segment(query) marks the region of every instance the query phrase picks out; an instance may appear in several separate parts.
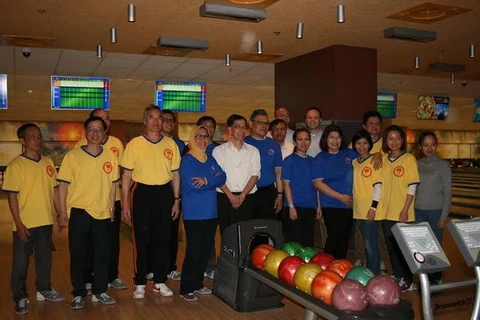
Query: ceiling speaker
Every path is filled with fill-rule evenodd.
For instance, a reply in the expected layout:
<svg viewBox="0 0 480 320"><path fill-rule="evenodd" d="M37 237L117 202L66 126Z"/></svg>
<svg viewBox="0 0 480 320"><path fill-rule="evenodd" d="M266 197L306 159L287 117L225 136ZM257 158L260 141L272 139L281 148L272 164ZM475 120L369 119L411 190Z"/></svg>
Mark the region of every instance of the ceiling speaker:
<svg viewBox="0 0 480 320"><path fill-rule="evenodd" d="M157 41L157 48L178 48L204 51L209 48L209 42L206 40L185 39L179 38L174 38L160 37Z"/></svg>
<svg viewBox="0 0 480 320"><path fill-rule="evenodd" d="M248 22L253 22L258 23L266 18L266 9L255 9L240 7L224 5L208 3L204 3L199 9L201 17L207 17L225 19L236 20Z"/></svg>
<svg viewBox="0 0 480 320"><path fill-rule="evenodd" d="M391 27L384 30L384 38L403 40L419 42L424 42L424 43L436 40L436 32L432 31L416 29L405 28L401 27Z"/></svg>

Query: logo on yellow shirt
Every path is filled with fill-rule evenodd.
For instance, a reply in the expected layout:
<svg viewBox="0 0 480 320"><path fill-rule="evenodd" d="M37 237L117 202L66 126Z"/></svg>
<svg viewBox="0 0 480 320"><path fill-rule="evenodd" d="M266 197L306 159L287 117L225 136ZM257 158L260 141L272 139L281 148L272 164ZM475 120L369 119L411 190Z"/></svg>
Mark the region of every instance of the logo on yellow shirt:
<svg viewBox="0 0 480 320"><path fill-rule="evenodd" d="M172 150L167 148L167 149L164 150L164 156L169 160L171 160L173 156L173 152Z"/></svg>
<svg viewBox="0 0 480 320"><path fill-rule="evenodd" d="M372 169L368 167L365 167L362 171L362 173L361 171L362 176L366 178L371 176L372 174Z"/></svg>
<svg viewBox="0 0 480 320"><path fill-rule="evenodd" d="M114 147L110 147L112 148L110 149L115 155L117 157L119 156L119 152L118 148Z"/></svg>
<svg viewBox="0 0 480 320"><path fill-rule="evenodd" d="M398 166L394 168L393 173L396 177L402 177L404 174L404 167L402 166Z"/></svg>
<svg viewBox="0 0 480 320"><path fill-rule="evenodd" d="M47 166L46 170L48 175L51 177L55 174L54 173L55 169L51 166L49 166L51 165Z"/></svg>
<svg viewBox="0 0 480 320"><path fill-rule="evenodd" d="M109 162L105 162L103 166L104 173L105 171L108 175L109 174L113 171L113 167L111 163Z"/></svg>

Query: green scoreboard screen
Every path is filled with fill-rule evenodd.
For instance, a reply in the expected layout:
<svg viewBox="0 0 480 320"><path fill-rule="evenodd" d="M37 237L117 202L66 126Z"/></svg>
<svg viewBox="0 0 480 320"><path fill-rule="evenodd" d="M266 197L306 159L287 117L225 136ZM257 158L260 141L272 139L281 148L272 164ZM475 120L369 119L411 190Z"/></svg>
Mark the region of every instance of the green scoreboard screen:
<svg viewBox="0 0 480 320"><path fill-rule="evenodd" d="M378 92L377 95L377 110L382 116L382 118L395 118L396 116L397 94L395 93L388 93Z"/></svg>
<svg viewBox="0 0 480 320"><path fill-rule="evenodd" d="M206 108L206 82L176 82L156 81L155 86L155 105L159 106L161 109L170 110L174 112L205 112Z"/></svg>
<svg viewBox="0 0 480 320"><path fill-rule="evenodd" d="M92 110L98 108L109 110L110 90L110 80L107 78L85 77L53 76L51 78L51 97L52 103L51 108L54 110Z"/></svg>

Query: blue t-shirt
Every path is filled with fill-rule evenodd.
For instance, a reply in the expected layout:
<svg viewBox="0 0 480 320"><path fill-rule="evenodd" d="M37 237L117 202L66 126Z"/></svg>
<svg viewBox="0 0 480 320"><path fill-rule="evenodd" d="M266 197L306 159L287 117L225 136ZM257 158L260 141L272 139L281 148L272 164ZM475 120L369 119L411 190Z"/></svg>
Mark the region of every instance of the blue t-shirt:
<svg viewBox="0 0 480 320"><path fill-rule="evenodd" d="M276 181L276 177L275 168L282 166L282 156L281 149L279 143L271 138L266 137L266 139L258 140L248 135L244 140L244 142L251 145L255 147L259 150L260 156L261 167L260 174L260 178L257 183L257 187L264 187L268 186L272 184Z"/></svg>
<svg viewBox="0 0 480 320"><path fill-rule="evenodd" d="M303 157L295 153L294 153L286 157L282 165L282 179L290 181L290 187L292 195L292 199L295 206L306 208L317 208L316 189L313 184L313 180L317 178L313 174L314 157L309 156ZM284 199L284 206L287 206L287 201L285 196Z"/></svg>
<svg viewBox="0 0 480 320"><path fill-rule="evenodd" d="M206 153L208 157L213 157L212 152L213 154L213 149L220 144L214 141L212 141L206 148L205 153Z"/></svg>
<svg viewBox="0 0 480 320"><path fill-rule="evenodd" d="M181 155L185 148L185 143L180 139L178 137L172 136L172 138L175 142L177 145L179 149L179 150L180 153Z"/></svg>
<svg viewBox="0 0 480 320"><path fill-rule="evenodd" d="M326 151L320 153L315 157L315 161L313 169L314 174L320 178L322 178L324 183L334 190L340 193L352 196L353 180L353 168L352 161L359 156L356 151L349 149L341 149L335 154L331 154ZM321 192L320 197L321 206L328 208L350 208L338 200L328 196Z"/></svg>
<svg viewBox="0 0 480 320"><path fill-rule="evenodd" d="M190 154L187 154L182 158L179 170L181 185L182 207L182 212L184 220L200 220L213 219L217 217L217 194L215 189L226 183L226 175L213 157L208 157L205 163L199 161ZM193 187L194 177L205 177L208 183L199 188Z"/></svg>

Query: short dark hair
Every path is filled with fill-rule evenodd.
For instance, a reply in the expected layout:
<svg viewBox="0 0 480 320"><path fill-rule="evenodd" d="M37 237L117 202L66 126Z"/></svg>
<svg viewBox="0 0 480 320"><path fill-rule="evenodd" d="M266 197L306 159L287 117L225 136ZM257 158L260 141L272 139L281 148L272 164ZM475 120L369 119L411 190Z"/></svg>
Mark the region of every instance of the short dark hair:
<svg viewBox="0 0 480 320"><path fill-rule="evenodd" d="M89 115L90 118L95 116L96 112L105 110L102 108L97 108L93 110L92 110L90 114Z"/></svg>
<svg viewBox="0 0 480 320"><path fill-rule="evenodd" d="M373 147L373 142L369 133L365 130L361 130L357 132L356 132L352 138L352 149L355 150L355 145L357 141L363 138L366 139L369 145L368 151L371 151Z"/></svg>
<svg viewBox="0 0 480 320"><path fill-rule="evenodd" d="M174 122L176 122L176 117L174 113L175 112L173 112L170 110L162 110L162 116L166 114L172 115L173 117Z"/></svg>
<svg viewBox="0 0 480 320"><path fill-rule="evenodd" d="M199 126L203 123L208 122L206 121L210 121L214 123L215 129L217 125L217 124L216 120L213 117L209 116L204 116L200 117L197 121L196 125Z"/></svg>
<svg viewBox="0 0 480 320"><path fill-rule="evenodd" d="M99 121L103 124L102 125L105 132L107 130L107 126L105 122L101 117L94 116L86 119L84 123L84 128L86 132L88 130L88 126L91 122L95 121Z"/></svg>
<svg viewBox="0 0 480 320"><path fill-rule="evenodd" d="M374 110L372 110L364 113L363 118L363 125L367 125L366 124L369 118L374 117L380 118L379 119L381 124L383 120L383 119L381 115L378 111Z"/></svg>
<svg viewBox="0 0 480 320"><path fill-rule="evenodd" d="M385 129L383 136L382 150L386 153L387 153L391 150L388 147L387 141L388 133L395 131L399 132L401 137L403 141L401 147L401 151L405 151L407 143L406 142L406 135L404 130L400 127L396 125L392 125L388 127Z"/></svg>
<svg viewBox="0 0 480 320"><path fill-rule="evenodd" d="M272 121L271 121L269 125L269 129L270 131L273 130L273 126L274 127L281 123L285 124L286 127L288 127L285 121L281 119L280 119L277 118Z"/></svg>
<svg viewBox="0 0 480 320"><path fill-rule="evenodd" d="M227 119L227 127L231 127L233 126L235 121L242 120L244 120L246 124L247 122L246 118L241 115L235 114L231 114Z"/></svg>
<svg viewBox="0 0 480 320"><path fill-rule="evenodd" d="M40 129L36 124L32 123L27 123L25 124L24 124L18 128L16 133L18 138L19 139L23 139L25 136L25 131L30 128L37 128L39 131Z"/></svg>
<svg viewBox="0 0 480 320"><path fill-rule="evenodd" d="M148 106L144 109L143 116L143 121L146 121L147 114L151 111L153 110L157 110L159 111L161 115L163 115L163 111L157 106L153 104L152 104Z"/></svg>
<svg viewBox="0 0 480 320"><path fill-rule="evenodd" d="M311 107L309 108L305 111L304 118L306 118L307 113L312 110L314 110L318 112L320 116L320 118L323 118L321 110L317 107Z"/></svg>
<svg viewBox="0 0 480 320"><path fill-rule="evenodd" d="M251 113L250 117L250 121L254 121L255 118L259 115L265 116L269 117L268 116L267 112L263 109L256 109Z"/></svg>
<svg viewBox="0 0 480 320"><path fill-rule="evenodd" d="M342 129L338 126L334 124L331 124L326 127L323 132L319 143L321 151L328 151L328 147L327 140L329 134L333 132L338 132L340 136L342 139L341 144L339 149L343 149L345 148L345 144L344 137Z"/></svg>

